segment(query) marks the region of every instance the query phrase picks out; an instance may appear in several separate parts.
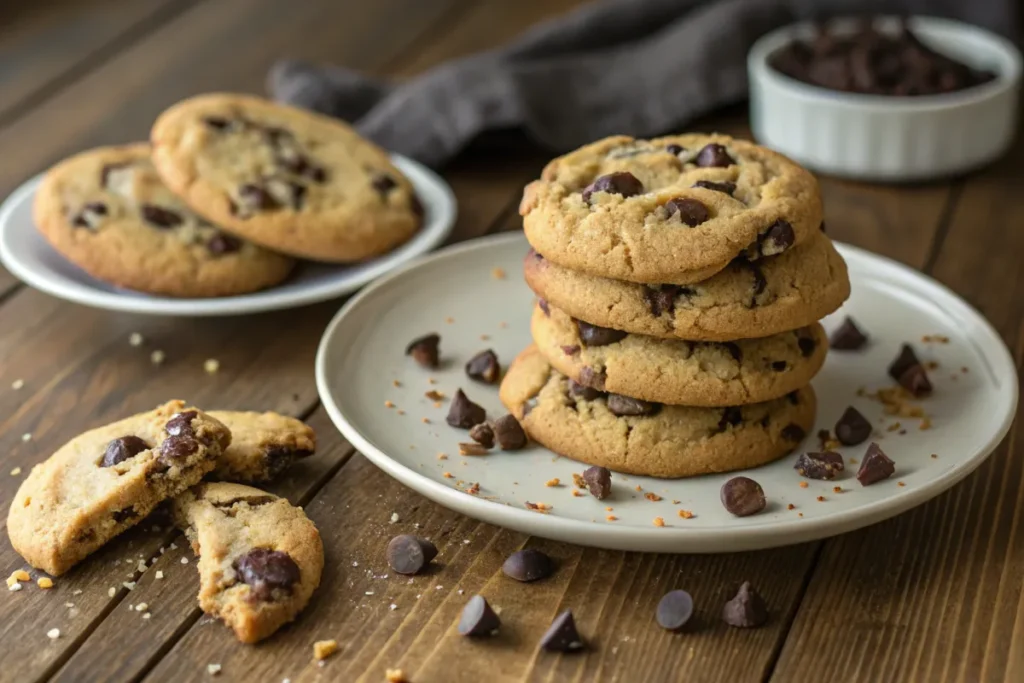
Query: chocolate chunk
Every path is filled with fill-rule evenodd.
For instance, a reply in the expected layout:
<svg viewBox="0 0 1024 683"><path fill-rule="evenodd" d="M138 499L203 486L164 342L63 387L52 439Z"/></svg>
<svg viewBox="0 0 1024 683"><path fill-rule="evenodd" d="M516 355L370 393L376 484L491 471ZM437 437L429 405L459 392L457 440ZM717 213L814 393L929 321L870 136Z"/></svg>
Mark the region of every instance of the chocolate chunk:
<svg viewBox="0 0 1024 683"><path fill-rule="evenodd" d="M604 391L606 379L606 374L603 369L597 370L588 366L584 366L579 373L579 383L600 391Z"/></svg>
<svg viewBox="0 0 1024 683"><path fill-rule="evenodd" d="M721 345L737 363L742 362L742 352L740 347L736 344L732 342L722 342Z"/></svg>
<svg viewBox="0 0 1024 683"><path fill-rule="evenodd" d="M571 379L568 379L568 387L569 393L574 397L584 400L592 401L598 399L603 395L601 391ZM590 368L584 368L586 371Z"/></svg>
<svg viewBox="0 0 1024 683"><path fill-rule="evenodd" d="M175 414L165 425L165 431L172 436L196 436L191 423L197 416L197 411L191 410Z"/></svg>
<svg viewBox="0 0 1024 683"><path fill-rule="evenodd" d="M161 229L169 229L177 226L184 222L181 215L176 212L151 204L143 204L141 207L141 214L145 221L154 226Z"/></svg>
<svg viewBox="0 0 1024 683"><path fill-rule="evenodd" d="M681 222L691 227L696 226L708 220L710 215L706 205L695 199L682 197L669 200L664 206L670 217L678 212Z"/></svg>
<svg viewBox="0 0 1024 683"><path fill-rule="evenodd" d="M653 316L658 317L665 313L673 314L678 296L693 296L697 291L689 287L674 285L662 285L656 288L648 285L644 289L643 294L645 301Z"/></svg>
<svg viewBox="0 0 1024 683"><path fill-rule="evenodd" d="M561 345L560 347L562 351L565 355L572 356L578 354L581 350L580 345Z"/></svg>
<svg viewBox="0 0 1024 683"><path fill-rule="evenodd" d="M286 445L268 445L264 451L264 461L267 473L266 476L269 480L275 478L292 464L296 459L309 456L313 452L305 450L298 450Z"/></svg>
<svg viewBox="0 0 1024 683"><path fill-rule="evenodd" d="M834 430L837 439L844 445L857 445L867 440L871 436L872 424L857 410L850 405L844 412L836 424Z"/></svg>
<svg viewBox="0 0 1024 683"><path fill-rule="evenodd" d="M453 427L468 429L486 420L486 413L484 408L470 401L461 389L458 389L455 394L452 400L449 412L446 419L447 423Z"/></svg>
<svg viewBox="0 0 1024 683"><path fill-rule="evenodd" d="M411 535L398 535L389 542L386 553L388 563L392 570L403 575L412 575L418 573L435 558L438 552L436 546L427 539Z"/></svg>
<svg viewBox="0 0 1024 683"><path fill-rule="evenodd" d="M593 466L586 469L583 473L583 479L586 484L591 495L600 500L607 498L611 493L611 476L610 472L607 468L599 466Z"/></svg>
<svg viewBox="0 0 1024 683"><path fill-rule="evenodd" d="M497 357L493 350L488 349L477 354L466 363L465 368L466 374L472 379L489 384L495 384L500 378L500 365Z"/></svg>
<svg viewBox="0 0 1024 683"><path fill-rule="evenodd" d="M830 349L835 350L843 351L850 350L858 350L864 346L868 339L866 335L860 330L851 317L847 316L842 323L832 334L830 338Z"/></svg>
<svg viewBox="0 0 1024 683"><path fill-rule="evenodd" d="M782 219L778 219L758 236L756 244L757 256L767 257L779 254L785 251L795 243L795 234L790 223Z"/></svg>
<svg viewBox="0 0 1024 683"><path fill-rule="evenodd" d="M199 443L192 436L185 435L181 436L170 436L162 442L160 460L167 465L173 465L176 461L180 461L195 453L199 450Z"/></svg>
<svg viewBox="0 0 1024 683"><path fill-rule="evenodd" d="M700 167L726 167L736 163L731 157L723 145L715 143L710 143L700 150L695 160L696 165Z"/></svg>
<svg viewBox="0 0 1024 683"><path fill-rule="evenodd" d="M239 207L249 212L260 210L276 208L279 206L278 202L265 188L258 185L249 183L250 184L244 184L238 188L238 193Z"/></svg>
<svg viewBox="0 0 1024 683"><path fill-rule="evenodd" d="M844 462L842 456L838 453L827 451L821 452L811 452L800 454L794 468L799 474L808 478L822 480L830 480L835 478L836 473L844 470Z"/></svg>
<svg viewBox="0 0 1024 683"><path fill-rule="evenodd" d="M485 448L489 449L494 446L495 435L491 426L486 423L481 423L472 427L469 432L470 438Z"/></svg>
<svg viewBox="0 0 1024 683"><path fill-rule="evenodd" d="M786 395L786 396L789 401L792 405L800 405L800 396L799 391L795 390Z"/></svg>
<svg viewBox="0 0 1024 683"><path fill-rule="evenodd" d="M379 173L373 176L371 183L373 188L384 197L399 184L389 175L384 173Z"/></svg>
<svg viewBox="0 0 1024 683"><path fill-rule="evenodd" d="M744 476L739 476L730 479L723 484L720 491L720 498L725 509L733 515L742 517L755 514L763 510L767 504L762 487L756 481Z"/></svg>
<svg viewBox="0 0 1024 683"><path fill-rule="evenodd" d="M617 172L601 176L583 190L582 197L585 202L589 203L594 192L604 192L629 197L642 194L644 190L642 183L629 172Z"/></svg>
<svg viewBox="0 0 1024 683"><path fill-rule="evenodd" d="M496 440L499 446L503 450L518 450L526 446L527 442L527 437L525 432L519 423L513 415L507 414L493 421L491 425Z"/></svg>
<svg viewBox="0 0 1024 683"><path fill-rule="evenodd" d="M97 227L102 217L108 214L107 206L101 202L89 202L84 205L80 211L72 220L72 224L77 227L84 227L93 228Z"/></svg>
<svg viewBox="0 0 1024 683"><path fill-rule="evenodd" d="M661 408L661 404L645 401L635 398L613 393L610 393L607 398L607 405L610 412L617 416L648 416L656 414Z"/></svg>
<svg viewBox="0 0 1024 683"><path fill-rule="evenodd" d="M772 361L771 366L772 370L776 372L781 372L786 370L789 364L785 361Z"/></svg>
<svg viewBox="0 0 1024 683"><path fill-rule="evenodd" d="M672 590L663 596L657 605L656 614L656 621L662 628L672 631L681 631L694 615L694 605L692 597L686 590Z"/></svg>
<svg viewBox="0 0 1024 683"><path fill-rule="evenodd" d="M100 467L110 467L130 458L145 450L151 448L144 440L137 436L131 435L127 435L110 441L107 446Z"/></svg>
<svg viewBox="0 0 1024 683"><path fill-rule="evenodd" d="M242 246L242 241L232 236L222 232L217 232L207 243L207 249L213 254L218 256L236 252L240 250Z"/></svg>
<svg viewBox="0 0 1024 683"><path fill-rule="evenodd" d="M864 487L889 478L895 471L895 464L880 448L877 443L871 443L867 449L856 476L858 480Z"/></svg>
<svg viewBox="0 0 1024 683"><path fill-rule="evenodd" d="M806 437L806 433L804 429L798 425L793 423L790 423L781 430L780 434L783 439L794 442L800 442Z"/></svg>
<svg viewBox="0 0 1024 683"><path fill-rule="evenodd" d="M673 155L677 156L685 150L685 148L677 144L673 143L666 146L666 151Z"/></svg>
<svg viewBox="0 0 1024 683"><path fill-rule="evenodd" d="M811 356L815 352L817 345L815 339L811 337L801 336L798 333L797 338L797 344L802 356L806 358Z"/></svg>
<svg viewBox="0 0 1024 683"><path fill-rule="evenodd" d="M543 649L550 652L568 653L582 650L584 645L578 633L571 610L566 610L557 616L549 628L542 637L540 644Z"/></svg>
<svg viewBox="0 0 1024 683"><path fill-rule="evenodd" d="M482 595L476 595L471 598L463 609L457 629L460 634L466 636L487 636L495 634L500 626L500 619Z"/></svg>
<svg viewBox="0 0 1024 683"><path fill-rule="evenodd" d="M724 193L730 196L732 196L736 188L736 183L729 181L718 182L706 180L699 180L690 187L707 189Z"/></svg>
<svg viewBox="0 0 1024 683"><path fill-rule="evenodd" d="M547 301L541 298L537 302L540 308L546 317L550 317L550 309Z"/></svg>
<svg viewBox="0 0 1024 683"><path fill-rule="evenodd" d="M208 116L203 118L204 123L213 129L222 131L227 129L232 124L229 120L223 117L215 116Z"/></svg>
<svg viewBox="0 0 1024 683"><path fill-rule="evenodd" d="M725 603L722 613L722 618L725 623L731 626L741 628L751 628L763 625L768 620L768 611L763 599L752 586L750 582L746 580L740 587L735 597Z"/></svg>
<svg viewBox="0 0 1024 683"><path fill-rule="evenodd" d="M555 570L555 564L549 556L539 550L528 548L512 553L503 564L502 569L504 574L518 581L525 582L530 582L546 578L552 575Z"/></svg>
<svg viewBox="0 0 1024 683"><path fill-rule="evenodd" d="M137 517L138 513L133 506L128 506L119 510L118 510L113 513L113 518L116 523L120 523L128 520Z"/></svg>
<svg viewBox="0 0 1024 683"><path fill-rule="evenodd" d="M918 359L912 347L908 344L903 344L899 355L890 365L888 369L889 374L905 389L916 397L921 397L930 394L932 390L932 386L928 378L924 367Z"/></svg>
<svg viewBox="0 0 1024 683"><path fill-rule="evenodd" d="M414 360L422 366L427 368L436 369L439 364L439 347L440 337L437 333L432 333L413 340L406 348L405 354L413 357Z"/></svg>
<svg viewBox="0 0 1024 683"><path fill-rule="evenodd" d="M272 600L274 590L290 593L294 584L300 581L301 573L297 564L287 553L266 548L255 548L240 556L234 561L233 566L240 580L249 586L251 595L257 599L267 601Z"/></svg>
<svg viewBox="0 0 1024 683"><path fill-rule="evenodd" d="M737 426L741 424L743 419L741 407L735 406L723 408L723 412L718 424L718 430L723 431L729 426Z"/></svg>
<svg viewBox="0 0 1024 683"><path fill-rule="evenodd" d="M612 329L589 324L580 320L574 320L580 338L586 346L596 347L603 346L618 342L627 336L627 332Z"/></svg>

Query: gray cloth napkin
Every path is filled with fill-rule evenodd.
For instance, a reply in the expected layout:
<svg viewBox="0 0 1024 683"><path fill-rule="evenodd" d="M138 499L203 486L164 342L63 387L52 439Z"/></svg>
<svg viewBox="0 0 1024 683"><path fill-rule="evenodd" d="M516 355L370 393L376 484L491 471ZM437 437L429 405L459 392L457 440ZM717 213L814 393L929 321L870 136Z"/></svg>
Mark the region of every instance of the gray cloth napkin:
<svg viewBox="0 0 1024 683"><path fill-rule="evenodd" d="M268 91L276 99L355 122L359 132L382 146L438 167L483 131L519 127L552 151L564 151L615 133L649 136L675 130L690 120L723 105L740 101L747 95L746 54L753 42L770 29L798 20L850 15L915 14L952 17L1006 34L1016 26L1014 0L690 0L602 0L533 28L505 47L445 63L403 83L387 83L341 67L286 60L275 63L268 76Z"/></svg>

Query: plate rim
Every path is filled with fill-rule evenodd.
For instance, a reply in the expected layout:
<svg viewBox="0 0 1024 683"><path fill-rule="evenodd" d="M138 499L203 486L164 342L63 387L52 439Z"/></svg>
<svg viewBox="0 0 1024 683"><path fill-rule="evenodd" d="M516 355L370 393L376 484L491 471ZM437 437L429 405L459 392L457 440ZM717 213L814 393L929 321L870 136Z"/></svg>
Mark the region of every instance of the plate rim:
<svg viewBox="0 0 1024 683"><path fill-rule="evenodd" d="M983 463L1005 438L1014 420L1019 397L1016 368L1005 342L988 320L968 302L937 280L893 259L845 243L833 242L844 258L855 263L849 269L854 272L858 263L873 262L899 279L914 281L956 304L957 318L972 317L986 338L978 351L982 358L993 356L995 370L1010 370L1006 382L996 381L999 402L1005 409L998 427L969 459L945 471L923 485L900 490L887 497L849 510L842 510L811 519L797 518L746 527L727 526L650 528L634 525L611 526L551 515L544 515L471 496L434 480L406 466L374 445L345 417L328 388L327 352L346 317L375 293L409 273L435 261L456 258L464 253L495 248L507 243L522 242L525 253L528 244L520 231L487 236L452 245L412 260L375 281L343 305L327 325L316 350L315 377L319 397L336 428L355 449L396 480L438 504L473 518L525 533L586 546L621 550L677 553L736 552L784 546L831 537L880 522L907 511L952 488ZM722 534L728 534L728 549L722 550ZM701 541L718 541L702 551Z"/></svg>
<svg viewBox="0 0 1024 683"><path fill-rule="evenodd" d="M421 246L387 265L381 263L342 283L325 283L308 291L301 289L288 295L282 294L276 286L259 291L235 296L202 298L178 298L131 292L105 291L86 284L52 279L49 273L25 265L8 242L13 240L12 215L25 201L29 201L44 177L45 171L31 177L18 186L0 205L0 261L14 277L32 288L59 299L98 309L157 316L207 317L245 315L301 307L325 301L351 293L410 261L429 253L450 236L458 217L458 203L451 186L436 172L418 161L397 153L390 153L391 161L407 175L421 197L425 194L423 189L429 187L431 194L436 193L441 199L428 207L437 215L436 223L427 226L428 232ZM389 258L395 251L378 258ZM406 245L417 239L418 232Z"/></svg>

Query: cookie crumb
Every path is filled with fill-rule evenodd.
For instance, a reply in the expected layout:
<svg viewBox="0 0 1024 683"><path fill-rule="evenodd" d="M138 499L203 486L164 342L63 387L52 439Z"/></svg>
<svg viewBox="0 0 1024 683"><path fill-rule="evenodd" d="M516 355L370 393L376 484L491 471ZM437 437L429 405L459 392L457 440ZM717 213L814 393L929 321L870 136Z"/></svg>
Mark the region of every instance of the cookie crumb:
<svg viewBox="0 0 1024 683"><path fill-rule="evenodd" d="M13 390L18 391L24 387L24 381L21 379L17 379L12 382L11 387Z"/></svg>
<svg viewBox="0 0 1024 683"><path fill-rule="evenodd" d="M938 457L938 455L934 453L933 453L929 456L933 459L937 459Z"/></svg>
<svg viewBox="0 0 1024 683"><path fill-rule="evenodd" d="M400 521L400 518L397 512L393 512L390 517L390 523L396 523Z"/></svg>
<svg viewBox="0 0 1024 683"><path fill-rule="evenodd" d="M29 581L30 577L29 573L24 570L20 569L14 571L7 581L9 586L13 581Z"/></svg>
<svg viewBox="0 0 1024 683"><path fill-rule="evenodd" d="M387 408L394 408L395 404L391 401L390 400L386 400L383 405Z"/></svg>
<svg viewBox="0 0 1024 683"><path fill-rule="evenodd" d="M662 497L652 492L649 492L644 495L645 499L652 502L658 502L662 500Z"/></svg>
<svg viewBox="0 0 1024 683"><path fill-rule="evenodd" d="M424 393L425 397L431 400L436 401L441 401L446 395L442 392L431 389Z"/></svg>
<svg viewBox="0 0 1024 683"><path fill-rule="evenodd" d="M535 503L529 502L531 501L526 501L524 506L528 509L545 513L551 509L552 509L552 506L541 502Z"/></svg>
<svg viewBox="0 0 1024 683"><path fill-rule="evenodd" d="M189 562L187 557L182 557L180 561L181 564L188 564Z"/></svg>
<svg viewBox="0 0 1024 683"><path fill-rule="evenodd" d="M678 516L685 519L689 519L694 517L693 513L689 510L681 509L678 512Z"/></svg>
<svg viewBox="0 0 1024 683"><path fill-rule="evenodd" d="M480 488L479 483L473 483L466 489L466 493L471 495L475 495L479 494Z"/></svg>
<svg viewBox="0 0 1024 683"><path fill-rule="evenodd" d="M505 329L508 327L508 323L504 321L500 321L502 322L499 322L499 328L504 329Z"/></svg>
<svg viewBox="0 0 1024 683"><path fill-rule="evenodd" d="M404 415L405 413L405 411L401 409L399 409L398 411L397 409L397 414L400 415Z"/></svg>
<svg viewBox="0 0 1024 683"><path fill-rule="evenodd" d="M791 503L787 505L787 509L790 510L791 510L795 509L795 505Z"/></svg>
<svg viewBox="0 0 1024 683"><path fill-rule="evenodd" d="M560 479L556 477L549 480L545 483L545 487L556 487L560 485Z"/></svg>
<svg viewBox="0 0 1024 683"><path fill-rule="evenodd" d="M833 493L841 493L843 490L841 486L837 486L833 487Z"/></svg>
<svg viewBox="0 0 1024 683"><path fill-rule="evenodd" d="M451 479L455 477L452 473L445 471L442 476L447 479Z"/></svg>
<svg viewBox="0 0 1024 683"><path fill-rule="evenodd" d="M506 273L503 268L496 267L492 269L491 275L495 279L502 280L506 278Z"/></svg>
<svg viewBox="0 0 1024 683"><path fill-rule="evenodd" d="M609 521L616 521L619 519L614 515L610 514L606 516L606 520Z"/></svg>
<svg viewBox="0 0 1024 683"><path fill-rule="evenodd" d="M123 582L122 585L125 588L130 591L134 590L137 584L133 581L129 582ZM182 563L186 563L188 562L184 562Z"/></svg>
<svg viewBox="0 0 1024 683"><path fill-rule="evenodd" d="M636 485L635 490L638 492L642 492L642 486L638 485Z"/></svg>
<svg viewBox="0 0 1024 683"><path fill-rule="evenodd" d="M922 431L930 429L932 425L930 418L926 417L921 420L919 426L919 430L923 430Z"/></svg>
<svg viewBox="0 0 1024 683"><path fill-rule="evenodd" d="M480 336L480 340L482 341L486 341L490 340L490 335L485 334L481 334Z"/></svg>
<svg viewBox="0 0 1024 683"><path fill-rule="evenodd" d="M109 598L110 597L114 597L116 593L116 588L114 587L109 587L107 593Z"/></svg>
<svg viewBox="0 0 1024 683"><path fill-rule="evenodd" d="M30 433L24 433L21 437L22 442L27 442L31 440L32 438L32 434Z"/></svg>
<svg viewBox="0 0 1024 683"><path fill-rule="evenodd" d="M448 455L442 452L437 454L437 459L440 460L444 460L448 459Z"/></svg>
<svg viewBox="0 0 1024 683"><path fill-rule="evenodd" d="M449 316L445 318L445 322L448 324L452 324L456 321L455 320L454 318Z"/></svg>
<svg viewBox="0 0 1024 683"><path fill-rule="evenodd" d="M12 476L16 476L20 475L22 471L22 467L14 467L10 472L11 477Z"/></svg>
<svg viewBox="0 0 1024 683"><path fill-rule="evenodd" d="M387 683L408 683L408 682L402 669L391 669L386 669L385 676Z"/></svg>
<svg viewBox="0 0 1024 683"><path fill-rule="evenodd" d="M315 661L321 661L325 660L337 651L339 646L336 640L330 639L332 640L316 641L313 645L313 653Z"/></svg>
<svg viewBox="0 0 1024 683"><path fill-rule="evenodd" d="M207 665L207 670L208 674L212 676L218 676L222 669L221 665L212 663Z"/></svg>
<svg viewBox="0 0 1024 683"><path fill-rule="evenodd" d="M571 492L574 497L584 497L584 494L577 489L573 488Z"/></svg>
<svg viewBox="0 0 1024 683"><path fill-rule="evenodd" d="M47 577L40 577L36 582L38 587L42 589L49 589L53 588L54 584L51 578Z"/></svg>
<svg viewBox="0 0 1024 683"><path fill-rule="evenodd" d="M139 612L146 612L148 609L148 604L144 602L141 602L136 605L134 609Z"/></svg>
<svg viewBox="0 0 1024 683"><path fill-rule="evenodd" d="M56 628L48 630L47 635L51 640L55 640L59 638L61 634L60 629Z"/></svg>
<svg viewBox="0 0 1024 683"><path fill-rule="evenodd" d="M164 579L164 574L162 570L158 570L155 574L155 579L160 580Z"/></svg>
<svg viewBox="0 0 1024 683"><path fill-rule="evenodd" d="M147 611L148 612L143 613L142 615L142 619L147 620L151 619L151 613Z"/></svg>
<svg viewBox="0 0 1024 683"><path fill-rule="evenodd" d="M215 374L219 371L220 365L219 360L212 358L205 360L203 365L204 371L208 374Z"/></svg>
<svg viewBox="0 0 1024 683"><path fill-rule="evenodd" d="M823 502L827 499L824 496L820 495L816 497L816 500L819 502Z"/></svg>
<svg viewBox="0 0 1024 683"><path fill-rule="evenodd" d="M901 427L901 423L897 421L887 427L887 431L890 432L894 432L900 429Z"/></svg>
<svg viewBox="0 0 1024 683"><path fill-rule="evenodd" d="M459 450L459 454L465 456L481 456L489 454L489 449L488 449L480 444L467 442L461 442L458 444Z"/></svg>
<svg viewBox="0 0 1024 683"><path fill-rule="evenodd" d="M804 481L802 481L798 483L801 488L806 488L808 487L808 483Z"/></svg>
<svg viewBox="0 0 1024 683"><path fill-rule="evenodd" d="M804 516L802 512L798 512L798 516L801 517L803 517Z"/></svg>
<svg viewBox="0 0 1024 683"><path fill-rule="evenodd" d="M426 417L422 417L421 420L422 423L426 424L430 424L432 422Z"/></svg>
<svg viewBox="0 0 1024 683"><path fill-rule="evenodd" d="M897 484L900 487L904 487L906 486L905 482L901 481L898 481Z"/></svg>
<svg viewBox="0 0 1024 683"><path fill-rule="evenodd" d="M664 527L665 525L664 519L661 517L655 517L653 520L653 525L657 527Z"/></svg>
<svg viewBox="0 0 1024 683"><path fill-rule="evenodd" d="M399 380L395 379L394 381L393 379L392 385L396 388L398 388L402 386L401 382Z"/></svg>

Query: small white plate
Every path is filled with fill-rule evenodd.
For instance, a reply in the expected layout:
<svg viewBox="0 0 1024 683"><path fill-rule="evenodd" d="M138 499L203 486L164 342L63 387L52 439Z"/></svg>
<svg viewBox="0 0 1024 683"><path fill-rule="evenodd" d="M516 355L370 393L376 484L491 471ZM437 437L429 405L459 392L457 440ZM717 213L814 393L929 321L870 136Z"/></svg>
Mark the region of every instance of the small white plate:
<svg viewBox="0 0 1024 683"><path fill-rule="evenodd" d="M0 207L0 259L11 273L29 285L51 295L88 306L143 314L193 316L220 316L244 314L295 307L334 298L354 291L372 280L429 251L445 240L456 220L456 200L449 186L440 176L414 160L395 154L391 160L411 181L425 210L423 227L410 241L380 258L354 265L337 265L302 262L284 283L260 292L230 297L185 299L150 295L115 287L94 278L66 260L49 245L35 227L32 217L32 204L42 176L34 177L15 190Z"/></svg>
<svg viewBox="0 0 1024 683"><path fill-rule="evenodd" d="M764 512L748 518L734 518L719 504L719 486L737 473L671 481L613 474L613 495L607 500L572 496L572 474L585 466L534 445L525 450L470 458L458 455L458 441L468 441L467 432L446 426L447 399L439 409L423 394L432 388L451 396L459 386L493 416L504 414L496 389L467 379L462 365L475 353L490 346L505 365L530 342L529 321L533 297L519 275L527 242L517 233L457 245L390 274L349 301L327 327L316 358L316 377L320 395L337 427L352 444L386 472L436 502L473 517L527 533L579 544L626 550L698 553L736 551L792 544L846 532L894 516L948 489L977 467L1008 432L1015 410L1019 386L1012 358L997 333L980 314L945 287L905 266L851 246L838 245L849 266L854 293L843 309L823 322L831 331L845 314L852 315L872 339L862 352L832 352L814 384L819 398L818 428L832 427L847 405L854 405L877 426L874 438L897 465L894 477L864 488L854 476L867 444L842 449L848 468L837 481L804 480L793 470L796 454L744 473L761 483L771 504ZM912 343L923 361L939 363L930 373L936 392L920 403L931 418L931 428L922 430L918 419L884 417L881 404L856 392L893 385L885 371L904 340ZM441 334L442 367L435 372L422 369L403 353L409 341L430 331ZM552 505L547 515L525 509L525 501ZM948 336L948 343L924 343L923 335ZM478 496L463 492L473 482L480 483ZM817 448L813 435L797 451ZM648 491L662 498L657 503L644 498ZM680 518L678 510L692 511L692 519ZM665 527L654 527L654 517L663 517ZM495 267L507 273L503 280L494 276ZM544 484L556 478L562 483L552 488Z"/></svg>

